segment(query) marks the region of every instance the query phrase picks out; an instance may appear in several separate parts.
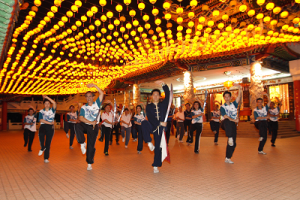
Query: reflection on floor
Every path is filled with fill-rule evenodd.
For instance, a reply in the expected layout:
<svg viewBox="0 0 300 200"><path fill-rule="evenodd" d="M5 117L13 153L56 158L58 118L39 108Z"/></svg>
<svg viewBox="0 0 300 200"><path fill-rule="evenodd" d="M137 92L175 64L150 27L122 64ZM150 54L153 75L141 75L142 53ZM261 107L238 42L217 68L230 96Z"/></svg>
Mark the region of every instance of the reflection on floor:
<svg viewBox="0 0 300 200"><path fill-rule="evenodd" d="M201 143L200 154L193 154L193 146L188 146L184 143L180 143L172 136L170 142L171 164L164 162L159 174L153 174L152 167L153 155L146 146L140 155L136 152L137 142L130 141L128 150L124 148L124 143L120 142L119 146L114 142L109 151L109 156L105 157L103 153L103 144L97 141L95 161L92 172L86 170L85 156L81 155L79 145L75 142L73 151L69 149L68 140L62 131L56 131L51 148L49 163L45 164L42 157L38 157L39 144L37 134L33 146L33 152L29 153L23 145L22 131L10 131L8 132L0 132L0 199L120 199L261 199L300 199L300 137L282 139L278 139L275 147L271 147L269 138L264 149L267 155L257 155L258 138L238 138L236 151L232 159L236 163L232 165L224 163L226 138L220 138L219 145L215 146L212 137L201 137Z"/></svg>

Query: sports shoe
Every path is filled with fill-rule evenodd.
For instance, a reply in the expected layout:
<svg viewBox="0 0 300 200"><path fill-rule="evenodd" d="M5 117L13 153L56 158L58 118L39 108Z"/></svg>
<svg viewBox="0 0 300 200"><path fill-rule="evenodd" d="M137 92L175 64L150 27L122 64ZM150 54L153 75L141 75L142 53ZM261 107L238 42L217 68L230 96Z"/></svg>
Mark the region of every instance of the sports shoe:
<svg viewBox="0 0 300 200"><path fill-rule="evenodd" d="M259 137L259 141L262 141L263 139L263 137Z"/></svg>
<svg viewBox="0 0 300 200"><path fill-rule="evenodd" d="M92 170L92 165L90 164L89 163L87 169L88 171Z"/></svg>
<svg viewBox="0 0 300 200"><path fill-rule="evenodd" d="M80 144L81 146L82 155L83 154L87 153L86 152L86 143Z"/></svg>
<svg viewBox="0 0 300 200"><path fill-rule="evenodd" d="M137 151L138 154L141 154L141 151Z"/></svg>
<svg viewBox="0 0 300 200"><path fill-rule="evenodd" d="M262 151L258 151L259 154L266 155L266 153Z"/></svg>
<svg viewBox="0 0 300 200"><path fill-rule="evenodd" d="M229 147L230 146L234 146L233 138L231 136L228 140Z"/></svg>
<svg viewBox="0 0 300 200"><path fill-rule="evenodd" d="M128 147L126 144L125 146L126 150Z"/></svg>
<svg viewBox="0 0 300 200"><path fill-rule="evenodd" d="M125 137L123 137L122 140L122 142L125 142Z"/></svg>
<svg viewBox="0 0 300 200"><path fill-rule="evenodd" d="M183 141L181 140L178 141L181 143L183 143Z"/></svg>
<svg viewBox="0 0 300 200"><path fill-rule="evenodd" d="M43 148L45 149L39 151L38 156L41 156L45 150L47 148Z"/></svg>
<svg viewBox="0 0 300 200"><path fill-rule="evenodd" d="M133 142L136 142L137 140L138 139L133 139Z"/></svg>
<svg viewBox="0 0 300 200"><path fill-rule="evenodd" d="M152 151L156 148L155 147L150 141L148 144L148 146L150 150L151 151Z"/></svg>
<svg viewBox="0 0 300 200"><path fill-rule="evenodd" d="M103 138L101 136L98 140L101 142L103 142Z"/></svg>
<svg viewBox="0 0 300 200"><path fill-rule="evenodd" d="M104 156L108 156L109 155L108 152L103 153L106 155Z"/></svg>
<svg viewBox="0 0 300 200"><path fill-rule="evenodd" d="M274 143L270 146L275 147L275 144Z"/></svg>
<svg viewBox="0 0 300 200"><path fill-rule="evenodd" d="M196 151L195 154L199 154L199 151Z"/></svg>
<svg viewBox="0 0 300 200"><path fill-rule="evenodd" d="M153 167L154 171L154 173L159 173L158 167Z"/></svg>
<svg viewBox="0 0 300 200"><path fill-rule="evenodd" d="M72 145L71 147L70 145L69 149L73 149Z"/></svg>
<svg viewBox="0 0 300 200"><path fill-rule="evenodd" d="M44 163L49 163L50 162L47 158L46 160L45 158Z"/></svg>
<svg viewBox="0 0 300 200"><path fill-rule="evenodd" d="M225 158L225 163L234 164L234 162L230 160L232 159L229 158Z"/></svg>
<svg viewBox="0 0 300 200"><path fill-rule="evenodd" d="M218 143L216 142L213 143L216 145L218 145Z"/></svg>
<svg viewBox="0 0 300 200"><path fill-rule="evenodd" d="M118 141L116 144L119 145Z"/></svg>
<svg viewBox="0 0 300 200"><path fill-rule="evenodd" d="M69 138L69 134L67 132L66 137Z"/></svg>
<svg viewBox="0 0 300 200"><path fill-rule="evenodd" d="M32 152L32 150L28 150L28 152Z"/></svg>

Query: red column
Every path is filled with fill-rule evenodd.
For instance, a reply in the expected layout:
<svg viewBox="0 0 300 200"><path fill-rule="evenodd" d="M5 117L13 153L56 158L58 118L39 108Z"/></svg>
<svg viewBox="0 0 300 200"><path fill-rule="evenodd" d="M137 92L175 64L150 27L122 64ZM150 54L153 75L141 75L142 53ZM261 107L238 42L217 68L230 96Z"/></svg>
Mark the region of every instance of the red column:
<svg viewBox="0 0 300 200"><path fill-rule="evenodd" d="M7 102L3 101L2 104L2 130L7 130Z"/></svg>
<svg viewBox="0 0 300 200"><path fill-rule="evenodd" d="M300 80L294 80L294 102L295 108L296 124L296 130L299 131L300 131Z"/></svg>
<svg viewBox="0 0 300 200"><path fill-rule="evenodd" d="M61 114L60 117L60 127L63 128L64 114Z"/></svg>
<svg viewBox="0 0 300 200"><path fill-rule="evenodd" d="M25 120L26 113L22 113L22 128L23 130L25 125L24 124L24 118Z"/></svg>

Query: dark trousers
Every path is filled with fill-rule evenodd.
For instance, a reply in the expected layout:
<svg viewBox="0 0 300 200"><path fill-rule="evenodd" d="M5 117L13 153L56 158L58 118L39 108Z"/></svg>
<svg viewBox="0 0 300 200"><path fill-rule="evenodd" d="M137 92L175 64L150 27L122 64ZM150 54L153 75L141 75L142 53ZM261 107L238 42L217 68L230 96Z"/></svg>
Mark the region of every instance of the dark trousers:
<svg viewBox="0 0 300 200"><path fill-rule="evenodd" d="M184 122L184 126L185 132L190 131L191 127L191 120L185 120Z"/></svg>
<svg viewBox="0 0 300 200"><path fill-rule="evenodd" d="M194 123L196 124L192 124L191 126L191 130L193 133L196 129L195 145L194 150L194 152L199 152L200 142L200 136L202 132L202 123Z"/></svg>
<svg viewBox="0 0 300 200"><path fill-rule="evenodd" d="M69 145L72 146L73 144L74 139L75 135L75 123L69 123L70 135L70 140Z"/></svg>
<svg viewBox="0 0 300 200"><path fill-rule="evenodd" d="M259 128L259 133L260 137L263 137L263 139L264 140L260 141L258 149L258 151L263 151L264 146L267 140L267 138L268 124L267 120L260 120L262 121L257 121L255 122L255 126L258 130Z"/></svg>
<svg viewBox="0 0 300 200"><path fill-rule="evenodd" d="M115 131L116 139L117 144L119 141L120 130L121 128L120 123L119 123L113 127L110 137L110 140L112 143L113 139L113 131Z"/></svg>
<svg viewBox="0 0 300 200"><path fill-rule="evenodd" d="M162 155L162 150L160 146L162 135L163 127L160 126L159 129L158 129L154 132L153 133L155 143L154 146L155 144L154 155L154 161L152 165L154 167L160 167L162 166L161 155L162 157L161 153Z"/></svg>
<svg viewBox="0 0 300 200"><path fill-rule="evenodd" d="M197 124L196 122L195 124L191 124L191 128L189 132L188 137L186 142L191 143L193 143L193 135L195 134L193 134L196 129L199 134L202 132L202 127L201 130L197 130L198 125ZM198 124L200 124L199 122ZM199 131L201 132L198 132Z"/></svg>
<svg viewBox="0 0 300 200"><path fill-rule="evenodd" d="M232 146L229 145L227 140L226 154L226 158L231 158L236 147L236 139L237 131L235 122L230 121L229 119L224 119L222 123L223 123L225 130L226 136L229 138L233 138L233 141L234 145Z"/></svg>
<svg viewBox="0 0 300 200"><path fill-rule="evenodd" d="M132 137L133 139L137 139L137 131L135 127L136 126L132 126L131 129ZM131 124L134 125L134 121L135 120L131 120Z"/></svg>
<svg viewBox="0 0 300 200"><path fill-rule="evenodd" d="M179 133L180 137L179 140L181 141L183 137L184 133L184 122L177 122L176 133L176 137L177 137Z"/></svg>
<svg viewBox="0 0 300 200"><path fill-rule="evenodd" d="M166 134L167 144L169 144L170 133L171 131L172 125L172 121L167 121Z"/></svg>
<svg viewBox="0 0 300 200"><path fill-rule="evenodd" d="M271 129L269 129L272 135L271 143L274 144L275 144L276 138L277 138L278 130L278 121L269 121L269 128Z"/></svg>
<svg viewBox="0 0 300 200"><path fill-rule="evenodd" d="M104 153L108 152L110 138L110 134L112 134L111 132L111 128L109 127L105 127L107 126L102 125L102 129L103 133L102 134L105 138L105 140Z"/></svg>
<svg viewBox="0 0 300 200"><path fill-rule="evenodd" d="M143 149L143 136L142 129L141 125L135 125L136 129L138 132L138 142L137 151L142 151Z"/></svg>
<svg viewBox="0 0 300 200"><path fill-rule="evenodd" d="M210 126L212 131L215 132L216 131L214 139L214 142L218 142L218 138L219 134L220 123L212 120L211 122L210 120Z"/></svg>
<svg viewBox="0 0 300 200"><path fill-rule="evenodd" d="M44 159L49 159L50 149L50 147L54 133L54 127L53 125L43 124L40 126L39 133L39 138L40 142L41 150L44 150L45 148L44 155Z"/></svg>
<svg viewBox="0 0 300 200"><path fill-rule="evenodd" d="M24 145L25 147L28 143L28 151L31 151L31 147L35 136L35 132L33 132L26 128L25 130L24 128Z"/></svg>
<svg viewBox="0 0 300 200"><path fill-rule="evenodd" d="M89 164L93 164L94 162L95 149L95 145L99 129L98 125L95 126L94 131L92 125L84 124L86 123L80 122L82 123L77 123L75 126L75 132L78 143L82 144L85 142L85 138L84 133L88 134L87 135L87 145L86 158L86 162Z"/></svg>

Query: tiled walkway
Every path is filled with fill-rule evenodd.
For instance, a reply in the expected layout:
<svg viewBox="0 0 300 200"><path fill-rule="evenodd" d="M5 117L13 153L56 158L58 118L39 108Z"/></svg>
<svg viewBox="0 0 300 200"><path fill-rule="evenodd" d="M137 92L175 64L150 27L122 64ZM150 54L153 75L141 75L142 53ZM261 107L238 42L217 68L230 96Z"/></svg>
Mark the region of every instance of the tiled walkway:
<svg viewBox="0 0 300 200"><path fill-rule="evenodd" d="M226 138L220 138L219 145L215 147L212 137L201 137L201 143L200 154L193 154L193 148L177 142L173 136L170 142L171 164L164 162L159 174L153 174L152 168L153 154L145 147L141 155L137 154L136 149L137 143L130 141L128 150L124 148L124 142L118 147L114 142L110 149L108 158L103 155L103 144L97 141L95 161L92 172L86 170L85 156L82 155L77 141L73 150L69 149L68 142L63 131L56 131L52 143L49 164L45 164L42 157L38 157L39 144L37 134L33 146L33 152L29 153L23 145L22 132L11 131L9 132L0 132L0 199L90 199L231 199L300 199L300 137L291 138L278 140L275 148L270 146L269 139L264 149L267 155L257 155L258 138L238 138L236 151L232 159L236 163L232 165L224 163Z"/></svg>

